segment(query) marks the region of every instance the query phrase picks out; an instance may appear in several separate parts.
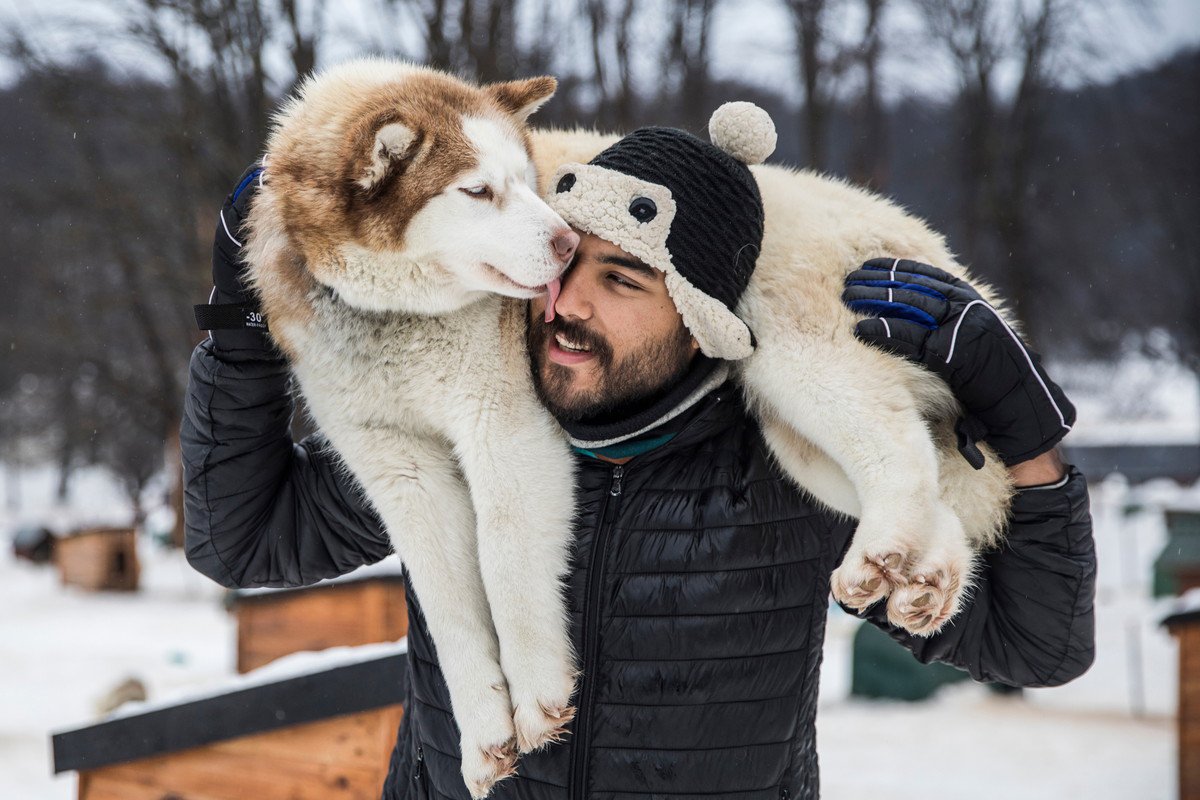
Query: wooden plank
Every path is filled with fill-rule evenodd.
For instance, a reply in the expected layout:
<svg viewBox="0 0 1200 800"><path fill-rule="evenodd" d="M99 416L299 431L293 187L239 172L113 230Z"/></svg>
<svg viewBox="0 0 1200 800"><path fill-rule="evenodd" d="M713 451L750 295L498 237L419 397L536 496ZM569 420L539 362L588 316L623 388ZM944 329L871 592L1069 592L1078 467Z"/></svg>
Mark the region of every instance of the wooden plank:
<svg viewBox="0 0 1200 800"><path fill-rule="evenodd" d="M237 606L238 632L238 671L245 673L285 655L304 650L321 650L335 646L348 646L397 640L407 633L407 613L404 604L403 584L396 581L367 581L281 593L277 596L241 603Z"/></svg>
<svg viewBox="0 0 1200 800"><path fill-rule="evenodd" d="M51 735L55 774L70 770L87 770L221 742L233 738L333 719L341 716L393 706L403 701L407 688L407 657L398 653L196 700Z"/></svg>
<svg viewBox="0 0 1200 800"><path fill-rule="evenodd" d="M248 797L287 800L353 800L377 798L386 774L401 710L398 705L387 708L225 741L207 746L102 768L86 773L87 789L81 800L160 800L168 796L176 800L241 800ZM385 727L391 727L390 740L382 734Z"/></svg>
<svg viewBox="0 0 1200 800"><path fill-rule="evenodd" d="M107 782L121 786L127 791L114 796L132 800L141 800L140 796L127 793L130 787L140 787L153 790L144 797L160 800L166 794L184 800L275 800L378 800L382 783L377 781L378 770L315 763L301 759L263 759L254 754L205 747L103 768L92 776L90 792ZM84 800L97 800L90 793Z"/></svg>
<svg viewBox="0 0 1200 800"><path fill-rule="evenodd" d="M104 775L94 775L89 782L86 793L80 795L80 800L212 800L193 794L182 795L176 792L165 791L162 787L124 780L119 777Z"/></svg>
<svg viewBox="0 0 1200 800"><path fill-rule="evenodd" d="M380 744L382 726L392 725L390 733L394 738L399 724L399 716L391 712L401 706L338 717L325 721L278 730L270 734L239 738L217 743L210 746L215 752L230 752L256 756L264 761L295 759L330 765L342 765L369 770L377 769L381 760L386 765L390 752L382 754Z"/></svg>

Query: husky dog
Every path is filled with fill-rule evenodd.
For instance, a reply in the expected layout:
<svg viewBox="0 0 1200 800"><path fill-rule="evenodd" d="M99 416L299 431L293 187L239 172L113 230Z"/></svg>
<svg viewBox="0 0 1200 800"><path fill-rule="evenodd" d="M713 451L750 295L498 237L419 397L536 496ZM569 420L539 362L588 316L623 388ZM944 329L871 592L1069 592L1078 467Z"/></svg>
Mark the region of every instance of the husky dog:
<svg viewBox="0 0 1200 800"><path fill-rule="evenodd" d="M556 89L549 77L475 87L431 70L383 60L354 61L309 79L278 115L266 148L267 177L248 216L247 261L274 339L287 356L315 420L376 507L406 567L438 650L460 733L463 777L474 797L484 796L494 782L512 773L517 756L558 737L570 718L575 669L561 589L574 510L572 457L561 431L536 399L525 348L525 301L555 287L580 239L536 194L525 121Z"/></svg>

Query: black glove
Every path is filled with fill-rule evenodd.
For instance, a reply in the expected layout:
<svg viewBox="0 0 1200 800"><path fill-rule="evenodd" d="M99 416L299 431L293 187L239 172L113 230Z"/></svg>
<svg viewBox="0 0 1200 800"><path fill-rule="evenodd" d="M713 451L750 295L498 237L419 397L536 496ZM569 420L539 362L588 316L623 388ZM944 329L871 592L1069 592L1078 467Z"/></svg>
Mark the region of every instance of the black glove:
<svg viewBox="0 0 1200 800"><path fill-rule="evenodd" d="M1045 375L1038 355L1028 348L998 314L968 283L932 266L908 260L873 259L847 277L842 299L853 311L874 316L858 323L854 333L862 340L926 366L944 379L968 414L957 426L960 453L978 470L984 459L974 442L981 439L989 443L1008 467L1051 450L1068 433L1075 420L1075 409L1059 387Z"/></svg>
<svg viewBox="0 0 1200 800"><path fill-rule="evenodd" d="M214 287L208 304L194 306L196 321L201 330L209 330L216 348L234 359L273 357L278 356L268 335L268 327L259 307L257 297L243 282L246 266L242 252L244 237L242 226L251 202L264 177L262 165L254 164L245 170L221 207L215 231L212 261Z"/></svg>

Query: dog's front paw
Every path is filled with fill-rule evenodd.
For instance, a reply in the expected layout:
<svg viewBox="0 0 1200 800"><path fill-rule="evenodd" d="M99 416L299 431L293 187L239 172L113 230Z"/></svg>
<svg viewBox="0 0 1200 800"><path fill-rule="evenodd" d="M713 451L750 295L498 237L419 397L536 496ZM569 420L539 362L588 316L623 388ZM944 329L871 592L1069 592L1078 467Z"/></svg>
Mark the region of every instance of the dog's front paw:
<svg viewBox="0 0 1200 800"><path fill-rule="evenodd" d="M571 702L578 676L565 626L555 629L555 635L519 638L520 647L510 646L504 664L513 710L513 722L519 753L526 754L562 740L576 711Z"/></svg>
<svg viewBox="0 0 1200 800"><path fill-rule="evenodd" d="M462 773L466 786L475 800L486 797L496 783L515 774L518 755L507 686L499 679L478 696L462 714L456 714L461 732Z"/></svg>
<svg viewBox="0 0 1200 800"><path fill-rule="evenodd" d="M530 703L519 703L514 709L514 724L517 734L517 746L521 753L530 753L548 744L561 742L565 734L567 724L575 717L576 709L566 702L544 701L536 700Z"/></svg>
<svg viewBox="0 0 1200 800"><path fill-rule="evenodd" d="M524 671L516 686L510 685L514 710L514 719L518 748L521 753L528 753L562 740L566 732L566 726L575 717L576 709L570 704L577 674L565 650L560 658L542 657L534 668Z"/></svg>
<svg viewBox="0 0 1200 800"><path fill-rule="evenodd" d="M915 635L928 636L940 630L959 610L972 573L973 553L963 540L949 542L929 551L918 561L913 563L908 571L906 585L899 588L890 596L887 609L889 622Z"/></svg>
<svg viewBox="0 0 1200 800"><path fill-rule="evenodd" d="M497 782L516 774L517 753L515 739L510 739L502 743L485 746L463 744L462 775L472 798L479 800L488 796L492 788Z"/></svg>
<svg viewBox="0 0 1200 800"><path fill-rule="evenodd" d="M836 600L845 605L858 610L868 607L891 594L906 583L904 573L910 557L904 548L886 546L862 550L853 546L831 578L831 589Z"/></svg>

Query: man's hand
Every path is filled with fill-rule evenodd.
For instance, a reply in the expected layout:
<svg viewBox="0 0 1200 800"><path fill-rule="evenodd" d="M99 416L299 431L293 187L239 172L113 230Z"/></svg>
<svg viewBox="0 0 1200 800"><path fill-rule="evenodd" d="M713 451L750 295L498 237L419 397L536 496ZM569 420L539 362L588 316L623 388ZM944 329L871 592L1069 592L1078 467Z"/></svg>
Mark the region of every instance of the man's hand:
<svg viewBox="0 0 1200 800"><path fill-rule="evenodd" d="M243 250L244 240L243 222L249 212L250 204L263 182L264 172L261 165L255 164L245 169L220 209L214 237L212 265L214 287L208 304L195 306L197 322L201 329L209 330L217 348L227 355L261 358L272 353L273 346L267 334L267 325L259 307L257 298L244 281L246 267Z"/></svg>
<svg viewBox="0 0 1200 800"><path fill-rule="evenodd" d="M1038 355L1028 348L996 312L968 283L932 266L908 260L873 259L848 276L842 300L854 311L873 316L857 324L855 334L862 340L930 368L945 380L968 414L957 426L960 452L977 469L983 466L983 456L973 442L981 439L989 443L1009 468L1050 452L1075 422L1075 409L1059 387L1043 372ZM1045 458L1038 464L1049 466Z"/></svg>

